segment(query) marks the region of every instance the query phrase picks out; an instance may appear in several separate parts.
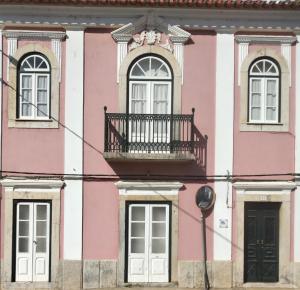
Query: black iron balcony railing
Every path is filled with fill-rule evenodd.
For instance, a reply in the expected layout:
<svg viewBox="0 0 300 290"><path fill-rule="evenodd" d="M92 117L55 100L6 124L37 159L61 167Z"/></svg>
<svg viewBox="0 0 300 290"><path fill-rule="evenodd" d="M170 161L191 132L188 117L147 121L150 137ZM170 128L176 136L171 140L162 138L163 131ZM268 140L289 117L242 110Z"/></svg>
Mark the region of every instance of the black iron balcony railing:
<svg viewBox="0 0 300 290"><path fill-rule="evenodd" d="M105 106L105 152L119 152L142 153L193 153L194 149L194 109L192 109L192 114L137 114L115 113L107 113L107 109Z"/></svg>

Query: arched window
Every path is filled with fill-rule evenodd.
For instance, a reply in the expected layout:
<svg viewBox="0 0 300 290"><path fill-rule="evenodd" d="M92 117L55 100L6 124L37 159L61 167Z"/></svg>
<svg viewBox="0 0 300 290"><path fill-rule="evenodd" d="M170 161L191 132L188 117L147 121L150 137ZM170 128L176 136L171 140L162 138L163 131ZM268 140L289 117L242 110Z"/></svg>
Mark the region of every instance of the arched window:
<svg viewBox="0 0 300 290"><path fill-rule="evenodd" d="M248 75L249 77L249 93L248 102L249 106L248 117L248 121L251 123L276 123L280 122L280 71L279 67L273 59L267 58L259 58L254 61L250 67Z"/></svg>
<svg viewBox="0 0 300 290"><path fill-rule="evenodd" d="M18 69L18 86L17 113L17 117L20 119L42 119L49 118L50 110L50 73L51 69L48 61L43 55L39 54L31 54L26 56L20 61Z"/></svg>
<svg viewBox="0 0 300 290"><path fill-rule="evenodd" d="M129 102L128 107L129 113L140 114L171 114L171 101L172 97L171 94L172 74L168 65L162 59L155 56L146 56L136 61L131 67L129 74Z"/></svg>

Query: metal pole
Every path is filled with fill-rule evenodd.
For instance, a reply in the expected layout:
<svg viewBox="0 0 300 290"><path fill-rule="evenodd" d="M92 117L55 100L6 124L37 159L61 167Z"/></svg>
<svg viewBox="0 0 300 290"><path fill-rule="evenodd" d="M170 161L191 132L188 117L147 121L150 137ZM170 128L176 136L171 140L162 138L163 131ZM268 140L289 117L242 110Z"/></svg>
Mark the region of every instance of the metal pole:
<svg viewBox="0 0 300 290"><path fill-rule="evenodd" d="M204 275L204 282L205 290L209 290L210 288L209 280L207 270L207 256L206 239L206 225L205 216L201 209L201 215L202 233L202 247L203 257Z"/></svg>

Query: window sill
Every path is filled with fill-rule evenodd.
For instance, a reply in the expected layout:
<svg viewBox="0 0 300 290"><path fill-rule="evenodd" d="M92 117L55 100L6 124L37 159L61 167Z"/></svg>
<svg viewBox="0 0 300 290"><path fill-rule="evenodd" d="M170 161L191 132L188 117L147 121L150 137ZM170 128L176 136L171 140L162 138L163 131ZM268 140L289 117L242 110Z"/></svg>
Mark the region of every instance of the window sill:
<svg viewBox="0 0 300 290"><path fill-rule="evenodd" d="M57 128L59 127L59 123L58 122L51 119L11 119L13 120L8 120L8 127L11 128L27 128L32 129L43 128L47 129L48 128Z"/></svg>
<svg viewBox="0 0 300 290"><path fill-rule="evenodd" d="M288 124L282 123L252 123L246 122L248 123L241 123L240 126L240 131L259 132L287 132L289 131L289 127Z"/></svg>
<svg viewBox="0 0 300 290"><path fill-rule="evenodd" d="M57 287L57 283L49 282L9 282L5 283L5 281L2 285L3 289L11 290L18 289L26 290L39 289L56 289Z"/></svg>

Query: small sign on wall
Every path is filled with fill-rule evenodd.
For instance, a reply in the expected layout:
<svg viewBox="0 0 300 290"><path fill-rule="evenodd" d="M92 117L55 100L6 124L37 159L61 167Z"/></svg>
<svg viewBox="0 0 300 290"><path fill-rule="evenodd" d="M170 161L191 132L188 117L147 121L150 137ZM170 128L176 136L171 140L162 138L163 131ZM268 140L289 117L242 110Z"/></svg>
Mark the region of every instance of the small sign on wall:
<svg viewBox="0 0 300 290"><path fill-rule="evenodd" d="M219 219L219 228L228 228L228 219Z"/></svg>

